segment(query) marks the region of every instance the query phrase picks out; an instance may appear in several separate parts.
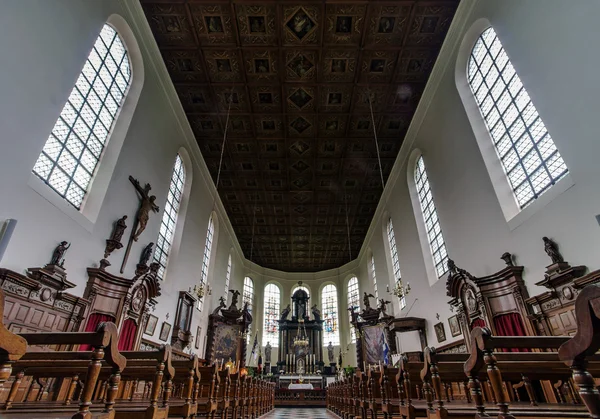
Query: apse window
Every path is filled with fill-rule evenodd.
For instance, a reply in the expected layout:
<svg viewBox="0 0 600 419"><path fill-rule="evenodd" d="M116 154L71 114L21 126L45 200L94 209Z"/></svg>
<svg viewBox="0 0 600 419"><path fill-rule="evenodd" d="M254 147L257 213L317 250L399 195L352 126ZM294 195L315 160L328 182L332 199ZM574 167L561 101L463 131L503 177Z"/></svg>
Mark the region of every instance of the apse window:
<svg viewBox="0 0 600 419"><path fill-rule="evenodd" d="M232 267L232 263L231 254L230 255L229 253L225 279L224 295L224 299L227 304L229 290L230 280Z"/></svg>
<svg viewBox="0 0 600 419"><path fill-rule="evenodd" d="M271 283L266 285L264 292L264 315L263 338L263 345L270 343L272 347L279 347L279 319L280 309L281 293L279 287L276 285Z"/></svg>
<svg viewBox="0 0 600 419"><path fill-rule="evenodd" d="M357 277L353 277L348 281L347 292L348 304L348 308L355 308L358 313L360 306L360 299L358 281ZM350 323L351 329L351 340L353 343L356 342L356 335L354 327ZM352 313L349 309L349 319L352 323Z"/></svg>
<svg viewBox="0 0 600 419"><path fill-rule="evenodd" d="M512 64L493 28L490 27L482 33L472 50L468 64L468 82L484 119L518 204L522 210L568 173L568 169Z"/></svg>
<svg viewBox="0 0 600 419"><path fill-rule="evenodd" d="M334 347L340 345L339 336L338 310L337 288L332 284L328 284L323 289L321 293L323 328L324 332L323 337L323 345L328 346L330 341Z"/></svg>
<svg viewBox="0 0 600 419"><path fill-rule="evenodd" d="M415 183L426 232L437 276L440 277L447 271L447 263L448 257L446 247L432 193L425 166L424 160L421 155L417 161L414 174Z"/></svg>
<svg viewBox="0 0 600 419"><path fill-rule="evenodd" d="M153 261L159 263L158 277L164 279L169 253L172 246L180 207L182 198L185 181L185 168L182 160L178 153L174 166L164 211L154 254Z"/></svg>
<svg viewBox="0 0 600 419"><path fill-rule="evenodd" d="M373 284L375 298L378 300L379 298L377 282L374 257L372 254L371 257L369 265L369 273L371 277Z"/></svg>
<svg viewBox="0 0 600 419"><path fill-rule="evenodd" d="M88 191L114 124L129 88L131 80L131 73L129 57L123 41L112 27L105 24L98 37L45 145L32 170L37 176L58 194L77 209L81 209L85 197Z"/></svg>

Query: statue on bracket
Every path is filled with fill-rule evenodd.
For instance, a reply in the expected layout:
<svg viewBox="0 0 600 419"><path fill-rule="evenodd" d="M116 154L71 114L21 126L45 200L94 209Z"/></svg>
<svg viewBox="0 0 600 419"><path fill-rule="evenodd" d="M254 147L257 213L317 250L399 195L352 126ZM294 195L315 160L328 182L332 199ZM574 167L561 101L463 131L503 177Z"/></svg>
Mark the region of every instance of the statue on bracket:
<svg viewBox="0 0 600 419"><path fill-rule="evenodd" d="M144 275L148 270L148 263L151 257L154 244L155 243L151 242L143 249L139 262L136 267L136 276Z"/></svg>
<svg viewBox="0 0 600 419"><path fill-rule="evenodd" d="M213 310L212 314L215 315L219 315L219 311L223 308L226 308L225 300L223 296L222 295L219 299L219 306L218 306Z"/></svg>
<svg viewBox="0 0 600 419"><path fill-rule="evenodd" d="M335 361L334 348L331 341L330 341L328 346L327 347L328 355L328 359L331 364L333 364Z"/></svg>
<svg viewBox="0 0 600 419"><path fill-rule="evenodd" d="M312 315L313 313L314 320L321 320L321 312L318 308L316 303L311 307Z"/></svg>
<svg viewBox="0 0 600 419"><path fill-rule="evenodd" d="M62 241L55 249L53 252L51 260L49 264L58 266L64 269L64 263L65 261L64 256L67 250L70 248L71 244L66 241Z"/></svg>
<svg viewBox="0 0 600 419"><path fill-rule="evenodd" d="M544 249L545 251L552 261L553 264L560 263L564 262L564 258L559 252L557 244L552 240L547 237L543 237L542 239L544 243Z"/></svg>
<svg viewBox="0 0 600 419"><path fill-rule="evenodd" d="M290 304L288 304L286 308L281 312L281 315L280 320L282 321L287 320L287 318L291 310Z"/></svg>
<svg viewBox="0 0 600 419"><path fill-rule="evenodd" d="M238 310L237 305L240 293L238 290L229 290L230 293L232 293L232 301L230 305L229 310Z"/></svg>
<svg viewBox="0 0 600 419"><path fill-rule="evenodd" d="M117 249L120 249L124 246L121 242L122 237L127 227L125 220L127 220L127 215L125 215L117 220L110 238L106 240L106 244L104 256L105 259L109 257L112 252Z"/></svg>

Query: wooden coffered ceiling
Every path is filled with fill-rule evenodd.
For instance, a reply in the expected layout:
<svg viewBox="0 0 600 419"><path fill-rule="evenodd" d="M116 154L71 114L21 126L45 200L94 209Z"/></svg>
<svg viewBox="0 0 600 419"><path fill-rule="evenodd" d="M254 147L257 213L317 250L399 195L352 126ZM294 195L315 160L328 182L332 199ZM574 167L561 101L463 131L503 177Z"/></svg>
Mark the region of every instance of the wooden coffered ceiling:
<svg viewBox="0 0 600 419"><path fill-rule="evenodd" d="M142 6L211 174L216 181L228 110L231 106L227 137L218 189L245 256L262 266L287 271L315 271L339 267L357 256L383 191L372 124L377 129L383 177L387 179L460 0L408 1L264 1L142 0ZM374 114L371 118L369 94Z"/></svg>

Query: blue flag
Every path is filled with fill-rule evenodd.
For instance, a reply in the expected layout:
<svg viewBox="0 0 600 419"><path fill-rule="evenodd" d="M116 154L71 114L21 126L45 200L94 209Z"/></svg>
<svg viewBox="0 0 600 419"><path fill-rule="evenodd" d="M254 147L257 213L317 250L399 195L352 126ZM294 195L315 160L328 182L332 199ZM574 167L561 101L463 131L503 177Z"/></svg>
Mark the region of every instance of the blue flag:
<svg viewBox="0 0 600 419"><path fill-rule="evenodd" d="M382 332L383 343L384 363L385 365L389 365L389 355L390 349L387 343L385 335L383 331Z"/></svg>

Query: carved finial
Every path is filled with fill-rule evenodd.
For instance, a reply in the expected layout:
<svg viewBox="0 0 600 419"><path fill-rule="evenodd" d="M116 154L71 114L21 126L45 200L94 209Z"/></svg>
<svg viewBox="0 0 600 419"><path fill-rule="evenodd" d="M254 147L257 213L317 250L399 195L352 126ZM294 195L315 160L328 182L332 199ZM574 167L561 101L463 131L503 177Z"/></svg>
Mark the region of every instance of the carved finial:
<svg viewBox="0 0 600 419"><path fill-rule="evenodd" d="M501 259L505 262L507 266L511 267L515 265L514 264L512 258L512 254L508 252L506 252L502 254Z"/></svg>
<svg viewBox="0 0 600 419"><path fill-rule="evenodd" d="M64 267L64 261L65 263L64 255L69 248L70 248L70 244L66 241L62 241L55 249L53 252L52 257L50 263L50 265L54 265L62 267Z"/></svg>

